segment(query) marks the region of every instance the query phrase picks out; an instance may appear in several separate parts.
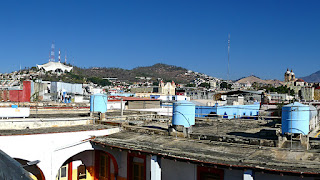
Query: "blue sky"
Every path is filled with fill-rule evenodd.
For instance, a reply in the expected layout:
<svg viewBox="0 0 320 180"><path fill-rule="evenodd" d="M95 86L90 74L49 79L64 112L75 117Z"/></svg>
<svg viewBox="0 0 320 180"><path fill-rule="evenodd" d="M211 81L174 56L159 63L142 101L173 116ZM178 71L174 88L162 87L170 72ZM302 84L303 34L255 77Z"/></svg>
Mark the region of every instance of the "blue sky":
<svg viewBox="0 0 320 180"><path fill-rule="evenodd" d="M0 73L9 72L19 69L20 64L24 67L31 67L48 61L52 41L55 41L56 51L56 61L59 47L63 55L67 51L68 61L80 67L117 67L129 69L139 66L146 66L161 63L180 66L220 78L227 78L227 46L228 32L231 36L230 63L230 79L236 79L253 74L264 79L278 79L283 80L283 75L287 68L293 69L297 76L306 76L320 69L320 34L320 1L271 0L233 1L221 1L207 0L195 1L183 0L179 1L171 0L147 0L143 1L105 0L86 1L82 0L48 1L20 1L0 1L0 59L2 63L0 67Z"/></svg>

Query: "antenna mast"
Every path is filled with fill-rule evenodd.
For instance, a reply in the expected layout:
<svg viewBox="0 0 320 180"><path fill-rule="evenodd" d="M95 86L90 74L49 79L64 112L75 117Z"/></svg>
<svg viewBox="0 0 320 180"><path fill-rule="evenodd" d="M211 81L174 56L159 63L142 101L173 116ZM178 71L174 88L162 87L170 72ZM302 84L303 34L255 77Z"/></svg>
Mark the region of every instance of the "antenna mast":
<svg viewBox="0 0 320 180"><path fill-rule="evenodd" d="M61 61L61 52L59 48L59 55L58 60L59 58L59 64Z"/></svg>
<svg viewBox="0 0 320 180"><path fill-rule="evenodd" d="M54 42L53 40L51 47L51 56L50 61L54 62L55 60L55 52L54 54L55 47Z"/></svg>
<svg viewBox="0 0 320 180"><path fill-rule="evenodd" d="M67 52L65 50L65 64L67 64Z"/></svg>
<svg viewBox="0 0 320 180"><path fill-rule="evenodd" d="M229 56L230 52L230 34L228 34L228 72L227 77L228 75L228 82L229 80L229 72L230 74L229 68L229 64L230 54Z"/></svg>

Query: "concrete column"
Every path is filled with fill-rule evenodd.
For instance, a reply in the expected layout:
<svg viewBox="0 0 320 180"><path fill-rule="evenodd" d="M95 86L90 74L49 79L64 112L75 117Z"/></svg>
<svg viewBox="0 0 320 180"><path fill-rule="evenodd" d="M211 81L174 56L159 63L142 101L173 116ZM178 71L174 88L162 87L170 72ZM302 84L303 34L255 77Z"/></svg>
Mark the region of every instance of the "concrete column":
<svg viewBox="0 0 320 180"><path fill-rule="evenodd" d="M150 162L151 166L150 164L151 168L150 170L151 172L151 180L161 180L161 158L159 158L159 157L155 155L151 157L151 164Z"/></svg>
<svg viewBox="0 0 320 180"><path fill-rule="evenodd" d="M243 180L254 180L254 172L251 170L245 170L243 176Z"/></svg>
<svg viewBox="0 0 320 180"><path fill-rule="evenodd" d="M121 97L121 105L120 103L121 107L121 118L123 115L123 99Z"/></svg>
<svg viewBox="0 0 320 180"><path fill-rule="evenodd" d="M106 120L106 116L104 112L103 114L101 111L100 116L100 121L102 121Z"/></svg>

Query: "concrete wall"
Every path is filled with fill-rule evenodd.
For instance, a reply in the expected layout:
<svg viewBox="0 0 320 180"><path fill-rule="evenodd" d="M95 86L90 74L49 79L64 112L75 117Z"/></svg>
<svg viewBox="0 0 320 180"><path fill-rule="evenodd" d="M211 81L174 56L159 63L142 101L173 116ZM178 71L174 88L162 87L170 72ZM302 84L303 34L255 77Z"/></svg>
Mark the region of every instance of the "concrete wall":
<svg viewBox="0 0 320 180"><path fill-rule="evenodd" d="M301 97L303 100L310 101L314 100L314 88L312 87L305 87L301 88Z"/></svg>
<svg viewBox="0 0 320 180"><path fill-rule="evenodd" d="M0 96L0 100L5 102L10 99L9 95L9 91L5 90L1 90L0 92L1 98Z"/></svg>
<svg viewBox="0 0 320 180"><path fill-rule="evenodd" d="M153 93L154 87L141 87L137 88L131 88L130 91L132 93Z"/></svg>
<svg viewBox="0 0 320 180"><path fill-rule="evenodd" d="M160 101L155 100L153 101L144 101L140 100L142 101L130 101L126 102L128 103L128 109L143 109L156 108L160 108Z"/></svg>
<svg viewBox="0 0 320 180"><path fill-rule="evenodd" d="M83 93L82 84L76 84L61 82L52 82L51 85L51 93L57 93L61 91L62 92L67 92L69 94L80 94L82 95Z"/></svg>
<svg viewBox="0 0 320 180"><path fill-rule="evenodd" d="M9 93L9 97L10 101L15 102L30 102L31 92L31 82L29 81L24 81L23 84L23 90L10 90Z"/></svg>
<svg viewBox="0 0 320 180"><path fill-rule="evenodd" d="M0 136L0 149L4 151L9 155L14 158L24 159L29 161L40 160L38 166L43 172L46 180L55 180L55 177L59 169L65 161L81 152L88 150L93 150L92 146L90 142L85 140L94 136L102 136L112 134L120 131L120 128L113 128L111 129L98 130L75 132L58 133L42 134L24 135L8 136Z"/></svg>
<svg viewBox="0 0 320 180"><path fill-rule="evenodd" d="M179 179L188 180L198 180L197 174L198 170L198 166L203 167L198 164L188 163L186 162L176 161L164 158L164 159L158 156L161 166L161 179L168 180L174 179L181 180ZM121 151L118 149L107 147L102 148L101 145L93 148L109 153L114 156L117 162L118 166L118 180L124 180L128 179L127 174L128 152L127 150ZM263 173L257 172L256 174L253 170L253 179L260 180L271 180L269 179L276 180L297 180L302 178L299 176L285 176L287 175L282 176L279 174L273 174ZM223 174L224 180L239 180L244 179L244 170L230 169L219 169L223 170ZM146 157L146 180L151 180L151 156L147 154ZM114 173L114 167L112 164L110 170L111 174ZM304 177L304 179L308 180L312 180L315 178L308 178ZM207 168L212 168L211 166Z"/></svg>
<svg viewBox="0 0 320 180"><path fill-rule="evenodd" d="M193 180L197 180L197 169L198 165L190 163L175 161L166 159L162 159L161 161L162 171L162 179L174 179ZM243 171L241 170L229 170L225 169L224 172L224 179L227 180L237 180L242 179L243 175Z"/></svg>
<svg viewBox="0 0 320 180"><path fill-rule="evenodd" d="M214 98L215 92L204 91L196 90L192 90L186 89L186 91L185 95L186 95L192 99L208 99L213 100Z"/></svg>
<svg viewBox="0 0 320 180"><path fill-rule="evenodd" d="M181 95L160 95L156 98L156 96L154 96L155 98L152 99L156 99L157 99L165 101L173 101L171 100L177 101L186 100L190 101L190 97L185 96ZM151 100L152 98L150 95Z"/></svg>
<svg viewBox="0 0 320 180"><path fill-rule="evenodd" d="M222 117L230 119L237 117L250 116L254 116L258 115L260 107L260 104L256 104L254 105L246 105L228 106L223 106L217 107L217 114L220 115L225 115Z"/></svg>
<svg viewBox="0 0 320 180"><path fill-rule="evenodd" d="M23 119L25 118L21 118L19 119L4 119L0 121L0 128L1 130L8 129L6 130L15 129L34 129L39 128L58 127L68 126L81 125L85 125L92 124L93 119L85 118L62 118L64 119L58 118L47 119L37 118L29 118Z"/></svg>
<svg viewBox="0 0 320 180"><path fill-rule="evenodd" d="M26 107L18 107L14 108L10 107L1 107L0 110L0 118L5 118L14 117L16 118L29 117L30 113L30 108Z"/></svg>
<svg viewBox="0 0 320 180"><path fill-rule="evenodd" d="M170 179L196 180L197 178L197 166L194 164L190 164L183 162L176 161L165 159L161 159L161 163L162 179Z"/></svg>
<svg viewBox="0 0 320 180"><path fill-rule="evenodd" d="M111 92L110 95L111 96L116 96L129 97L135 97L135 94L133 93L115 93Z"/></svg>
<svg viewBox="0 0 320 180"><path fill-rule="evenodd" d="M319 102L320 98L320 89L315 89L314 92L314 100L318 100Z"/></svg>
<svg viewBox="0 0 320 180"><path fill-rule="evenodd" d="M224 117L225 118L231 119L237 117L250 116L254 116L258 115L259 109L260 109L260 105L259 104L255 104L253 105L244 105L224 106L196 106L196 117L205 117L209 114L212 113L216 113L216 114Z"/></svg>
<svg viewBox="0 0 320 180"><path fill-rule="evenodd" d="M224 172L224 180L239 180L243 179L243 173L245 173L241 170L233 170L225 169Z"/></svg>
<svg viewBox="0 0 320 180"><path fill-rule="evenodd" d="M39 95L38 100L43 101L49 101L51 96L48 95L50 89L51 83L52 82L45 81L41 81L39 82L31 82L31 101L36 101L36 95Z"/></svg>
<svg viewBox="0 0 320 180"><path fill-rule="evenodd" d="M108 110L119 109L121 109L121 101L116 101L108 100L107 107ZM122 109L124 110L125 109L125 105L126 101L123 101L122 104Z"/></svg>

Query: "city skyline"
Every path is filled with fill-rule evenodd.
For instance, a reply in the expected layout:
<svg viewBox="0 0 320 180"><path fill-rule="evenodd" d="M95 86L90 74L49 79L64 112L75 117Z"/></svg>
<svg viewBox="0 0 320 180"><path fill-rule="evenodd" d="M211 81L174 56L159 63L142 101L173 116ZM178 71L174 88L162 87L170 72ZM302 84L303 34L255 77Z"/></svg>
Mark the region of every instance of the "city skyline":
<svg viewBox="0 0 320 180"><path fill-rule="evenodd" d="M293 69L297 77L306 76L320 70L318 60L320 56L317 52L320 26L317 22L320 16L317 8L320 3L316 1L305 2L301 1L222 1L197 1L139 1L133 2L97 1L93 2L79 1L62 1L48 2L30 1L26 2L18 1L2 2L0 9L2 27L0 31L0 56L4 65L0 68L1 73L17 70L21 67L30 67L48 62L52 41L55 41L56 49L56 62L59 48L61 52L63 61L65 52L67 52L68 62L80 67L115 67L130 69L140 66L150 66L157 63L163 63L178 66L219 78L227 79L228 34L230 34L230 79L234 80L243 77L254 75L264 79L276 79L283 80L283 74L287 68Z"/></svg>

